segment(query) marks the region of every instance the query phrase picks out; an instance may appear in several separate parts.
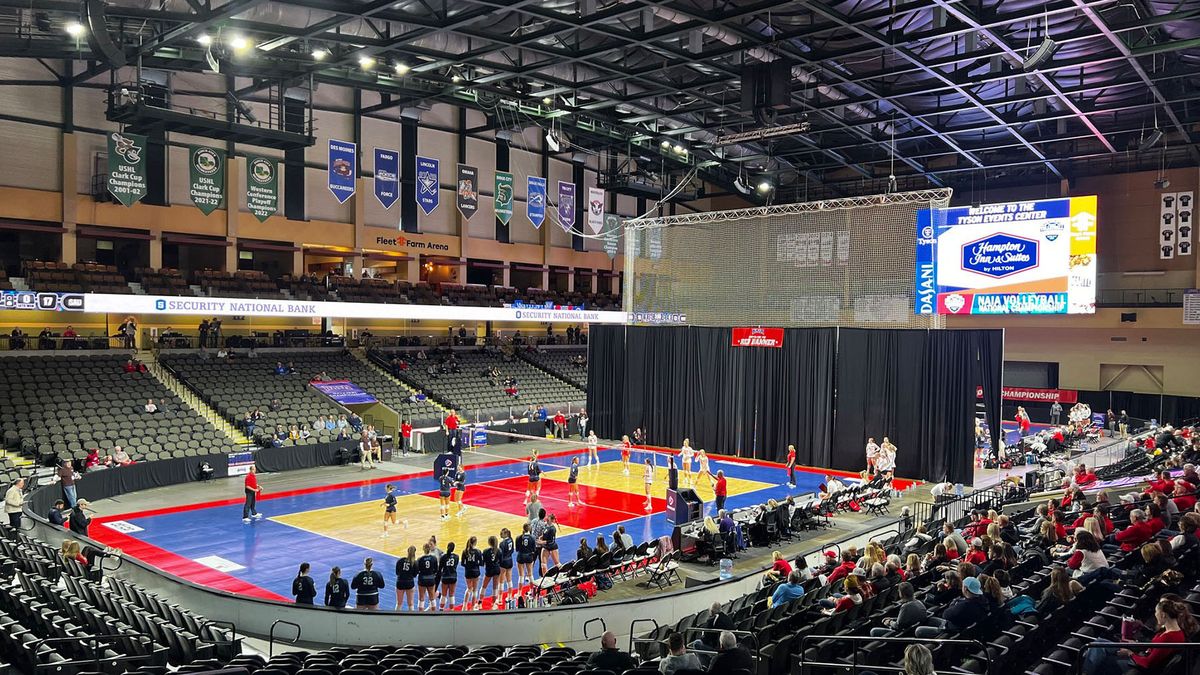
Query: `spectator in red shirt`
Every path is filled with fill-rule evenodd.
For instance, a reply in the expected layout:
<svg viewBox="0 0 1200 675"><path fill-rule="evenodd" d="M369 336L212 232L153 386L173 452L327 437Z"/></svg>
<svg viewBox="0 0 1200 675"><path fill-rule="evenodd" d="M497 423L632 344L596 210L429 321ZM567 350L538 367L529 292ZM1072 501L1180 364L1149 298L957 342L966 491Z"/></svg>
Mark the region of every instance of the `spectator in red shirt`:
<svg viewBox="0 0 1200 675"><path fill-rule="evenodd" d="M727 482L722 470L717 471L714 489L716 508L719 511L724 509L727 496Z"/></svg>
<svg viewBox="0 0 1200 675"><path fill-rule="evenodd" d="M776 550L772 554L773 561L771 568L764 575L764 587L773 585L786 579L793 569L784 557L781 551Z"/></svg>
<svg viewBox="0 0 1200 675"><path fill-rule="evenodd" d="M1158 492L1170 496L1174 489L1174 483L1167 471L1163 470L1156 473L1154 477L1149 482L1149 487L1143 492L1143 496L1150 497L1153 493Z"/></svg>
<svg viewBox="0 0 1200 675"><path fill-rule="evenodd" d="M255 466L251 465L244 479L244 488L245 498L243 510L243 523L250 523L251 519L258 520L262 518L262 514L258 513L256 509L256 500L262 489L259 485L257 479Z"/></svg>
<svg viewBox="0 0 1200 675"><path fill-rule="evenodd" d="M1135 509L1130 514L1131 521L1129 526L1113 535L1113 540L1120 545L1121 550L1129 552L1137 549L1152 538L1156 529L1161 529L1161 523L1156 528L1148 523L1146 513L1139 509Z"/></svg>
<svg viewBox="0 0 1200 675"><path fill-rule="evenodd" d="M1089 472L1085 464L1079 464L1076 468L1074 478L1075 484L1080 487L1085 487L1097 481L1097 475L1092 471Z"/></svg>
<svg viewBox="0 0 1200 675"><path fill-rule="evenodd" d="M1181 478L1176 480L1173 494L1177 496L1173 500L1181 513L1189 511L1197 504L1196 487L1192 484Z"/></svg>
<svg viewBox="0 0 1200 675"><path fill-rule="evenodd" d="M411 439L413 428L409 420L404 420L402 423L400 428L402 444L401 443L402 456L406 456L411 446Z"/></svg>
<svg viewBox="0 0 1200 675"><path fill-rule="evenodd" d="M987 556L984 550L984 543L981 538L975 537L970 543L970 548L965 557L965 561L975 565L980 566L987 562Z"/></svg>
<svg viewBox="0 0 1200 675"><path fill-rule="evenodd" d="M1159 647L1153 647L1143 654L1137 654L1128 649L1092 649L1085 652L1084 675L1102 675L1115 672L1126 672L1136 667L1140 672L1153 673L1162 672L1169 660L1182 650ZM1186 642L1188 635L1194 635L1199 627L1185 602L1171 597L1164 597L1157 603L1154 615L1158 630L1150 641L1156 645Z"/></svg>
<svg viewBox="0 0 1200 675"><path fill-rule="evenodd" d="M831 586L849 575L855 569L856 565L855 557L853 552L849 550L844 550L841 556L841 563L830 572L827 578L827 584Z"/></svg>

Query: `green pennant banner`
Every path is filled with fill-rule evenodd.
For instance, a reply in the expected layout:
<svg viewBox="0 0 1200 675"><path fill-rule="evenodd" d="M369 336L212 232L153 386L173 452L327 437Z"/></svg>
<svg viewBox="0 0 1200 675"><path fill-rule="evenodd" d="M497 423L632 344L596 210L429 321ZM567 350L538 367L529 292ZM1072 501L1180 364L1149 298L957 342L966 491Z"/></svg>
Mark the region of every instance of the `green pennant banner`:
<svg viewBox="0 0 1200 675"><path fill-rule="evenodd" d="M226 155L223 150L202 146L189 146L189 157L190 195L194 205L207 215L220 208L224 201Z"/></svg>
<svg viewBox="0 0 1200 675"><path fill-rule="evenodd" d="M248 209L260 222L264 222L278 211L278 183L277 160L273 158L260 156L248 155L246 159L247 171L246 184L247 188L246 195Z"/></svg>
<svg viewBox="0 0 1200 675"><path fill-rule="evenodd" d="M130 206L145 197L147 193L146 158L146 137L122 132L110 132L107 138L107 153L108 171L107 186L110 193L123 205Z"/></svg>
<svg viewBox="0 0 1200 675"><path fill-rule="evenodd" d="M507 225L512 217L514 192L513 185L513 175L508 172L497 172L495 176L494 205L495 216L502 223Z"/></svg>

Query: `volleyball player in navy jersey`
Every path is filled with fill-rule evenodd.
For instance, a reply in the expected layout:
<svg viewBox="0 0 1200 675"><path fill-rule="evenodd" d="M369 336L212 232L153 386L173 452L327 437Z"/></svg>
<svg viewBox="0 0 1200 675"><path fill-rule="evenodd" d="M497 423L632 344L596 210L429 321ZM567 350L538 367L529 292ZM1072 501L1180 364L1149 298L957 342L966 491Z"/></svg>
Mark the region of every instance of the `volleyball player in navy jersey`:
<svg viewBox="0 0 1200 675"><path fill-rule="evenodd" d="M508 528L502 528L500 535L499 549L500 580L499 584L500 590L499 592L502 597L505 592L514 590L512 578L512 571L514 564L514 560L515 544L511 533Z"/></svg>
<svg viewBox="0 0 1200 675"><path fill-rule="evenodd" d="M416 546L409 546L406 557L398 558L395 566L396 578L396 609L401 610L403 605L410 611L417 611L418 607L414 604L415 586L415 579L417 571Z"/></svg>
<svg viewBox="0 0 1200 675"><path fill-rule="evenodd" d="M397 524L397 500L394 493L395 487L391 484L387 484L385 488L386 492L383 505L384 509L382 538L386 538L389 534L388 530L389 524L393 525Z"/></svg>
<svg viewBox="0 0 1200 675"><path fill-rule="evenodd" d="M482 551L482 559L484 574L484 580L479 590L479 599L476 604L477 610L482 608L481 600L489 588L494 600L493 608L499 608L500 598L500 591L499 593L501 569L499 561L500 556L497 537L493 535L488 538L488 547Z"/></svg>
<svg viewBox="0 0 1200 675"><path fill-rule="evenodd" d="M440 562L437 556L433 555L433 545L427 541L423 546L424 555L417 560L417 577L419 610L424 611L431 611L435 605L436 589L438 584L440 569Z"/></svg>
<svg viewBox="0 0 1200 675"><path fill-rule="evenodd" d="M524 523L522 534L517 537L515 545L518 580L515 588L521 588L527 583L533 583L533 563L536 557L537 543L530 532L530 523Z"/></svg>
<svg viewBox="0 0 1200 675"><path fill-rule="evenodd" d="M458 577L458 568L460 561L460 556L454 552L455 548L455 542L447 542L446 551L440 562L440 582L437 606L439 612L448 607L452 610L455 599L455 594Z"/></svg>
<svg viewBox="0 0 1200 675"><path fill-rule="evenodd" d="M583 504L579 494L578 480L579 466L579 459L577 456L572 458L572 462L569 469L568 484L569 488L568 493L568 508L574 508L577 502L582 506Z"/></svg>
<svg viewBox="0 0 1200 675"><path fill-rule="evenodd" d="M481 568L483 561L483 554L477 547L477 537L470 536L462 554L462 564L466 586L463 605L463 610L480 609L480 585Z"/></svg>
<svg viewBox="0 0 1200 675"><path fill-rule="evenodd" d="M557 567L560 563L558 550L559 546L557 542L557 520L555 514L549 514L547 518L547 525L542 534L540 543L543 550L543 558L542 562L543 568L549 570L552 566Z"/></svg>
<svg viewBox="0 0 1200 675"><path fill-rule="evenodd" d="M458 508L456 515L460 517L465 513L466 507L463 502L465 495L466 473L464 467L460 464L457 469L454 479L454 498L457 504Z"/></svg>
<svg viewBox="0 0 1200 675"><path fill-rule="evenodd" d="M439 479L439 488L440 518L444 521L449 519L450 503L450 498L454 483L453 476L449 469L443 471L442 475Z"/></svg>

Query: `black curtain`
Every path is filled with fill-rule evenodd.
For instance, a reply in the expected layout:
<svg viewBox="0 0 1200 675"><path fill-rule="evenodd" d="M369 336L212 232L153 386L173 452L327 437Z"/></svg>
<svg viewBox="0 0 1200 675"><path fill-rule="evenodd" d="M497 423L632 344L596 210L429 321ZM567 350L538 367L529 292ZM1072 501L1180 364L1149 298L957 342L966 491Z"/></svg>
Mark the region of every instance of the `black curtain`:
<svg viewBox="0 0 1200 675"><path fill-rule="evenodd" d="M988 423L991 447L996 448L1002 435L1002 428L1001 424L1003 356L1004 349L1003 332L996 330L971 331L977 352L975 374L975 380L983 390L983 407ZM1054 378L1057 382L1057 371Z"/></svg>
<svg viewBox="0 0 1200 675"><path fill-rule="evenodd" d="M834 329L787 329L782 348L733 348L729 328L644 326L594 326L589 337L589 414L598 435L615 439L641 426L651 444L674 447L689 437L693 446L717 453L781 461L789 444L796 445L800 463L826 466L829 462L832 427L832 393L836 334Z"/></svg>

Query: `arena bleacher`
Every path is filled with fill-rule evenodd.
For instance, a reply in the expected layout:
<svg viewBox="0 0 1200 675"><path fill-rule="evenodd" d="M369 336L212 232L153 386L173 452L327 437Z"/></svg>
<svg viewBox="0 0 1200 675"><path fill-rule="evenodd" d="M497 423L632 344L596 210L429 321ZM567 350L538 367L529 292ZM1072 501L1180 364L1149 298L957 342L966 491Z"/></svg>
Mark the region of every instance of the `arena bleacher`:
<svg viewBox="0 0 1200 675"><path fill-rule="evenodd" d="M585 390L587 386L587 353L586 349L571 347L550 347L544 348L519 350L518 355L522 358L528 360L543 369L560 378L568 381Z"/></svg>

